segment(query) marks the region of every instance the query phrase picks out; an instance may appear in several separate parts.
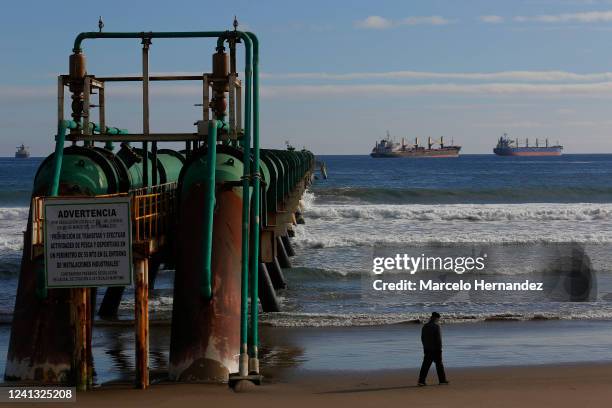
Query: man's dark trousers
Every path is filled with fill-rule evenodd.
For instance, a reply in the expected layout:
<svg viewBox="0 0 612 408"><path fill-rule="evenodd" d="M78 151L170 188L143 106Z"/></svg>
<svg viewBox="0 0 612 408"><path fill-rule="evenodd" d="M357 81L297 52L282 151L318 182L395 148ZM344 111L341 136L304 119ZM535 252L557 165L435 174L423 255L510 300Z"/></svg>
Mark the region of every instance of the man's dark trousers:
<svg viewBox="0 0 612 408"><path fill-rule="evenodd" d="M447 382L446 378L443 364L442 359L442 350L424 350L424 357L420 372L419 379L419 383L425 383L427 375L432 363L436 363L436 369L439 382Z"/></svg>

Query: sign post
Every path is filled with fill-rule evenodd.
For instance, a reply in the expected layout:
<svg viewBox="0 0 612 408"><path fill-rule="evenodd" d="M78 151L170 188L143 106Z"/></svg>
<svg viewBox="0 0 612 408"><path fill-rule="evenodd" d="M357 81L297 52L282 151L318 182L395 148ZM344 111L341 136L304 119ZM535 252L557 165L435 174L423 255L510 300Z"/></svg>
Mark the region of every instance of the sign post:
<svg viewBox="0 0 612 408"><path fill-rule="evenodd" d="M93 360L91 350L92 288L107 286L127 286L132 284L132 243L130 207L130 197L120 197L77 198L45 199L43 208L44 222L44 239L45 283L48 288L71 288L71 309L74 344L73 367L77 390L85 390L91 386L93 368L89 366Z"/></svg>

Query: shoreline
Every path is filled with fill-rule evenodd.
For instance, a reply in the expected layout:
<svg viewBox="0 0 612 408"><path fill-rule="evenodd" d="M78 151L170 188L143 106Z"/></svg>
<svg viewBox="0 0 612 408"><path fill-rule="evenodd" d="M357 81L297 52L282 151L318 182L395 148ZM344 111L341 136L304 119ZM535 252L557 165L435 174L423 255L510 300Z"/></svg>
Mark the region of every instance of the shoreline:
<svg viewBox="0 0 612 408"><path fill-rule="evenodd" d="M420 324L397 324L384 326L324 327L276 327L262 326L260 332L260 365L268 380L283 381L289 378L300 378L314 373L345 372L377 372L381 370L413 370L421 366ZM612 364L612 338L610 334L610 321L580 321L546 320L542 321L523 321L481 322L473 324L442 324L444 360L449 370L466 370L495 367L558 365ZM127 381L134 376L134 332L131 326L94 327L93 344L95 382L103 387L115 382ZM151 373L158 381L167 377L171 326L152 325L150 333ZM7 345L10 325L0 326L0 343ZM6 347L0 347L0 373L4 371Z"/></svg>
<svg viewBox="0 0 612 408"><path fill-rule="evenodd" d="M607 406L612 398L612 363L592 363L587 364L538 365L534 366L447 369L451 383L447 386L430 385L423 387L416 387L417 369L325 372L312 372L293 377L283 377L276 381L269 381L244 393L235 393L225 385L158 383L145 391L133 389L130 384L113 384L78 394L75 406L101 407L110 405L123 406L136 404L151 407L169 407L199 405L203 404L227 407L240 406L259 407L282 406L351 406L355 407L390 406L409 403L417 406L440 407L471 407L475 406L498 407L533 407L552 406L559 408L581 405L590 407ZM428 379L430 384L435 382L432 368Z"/></svg>

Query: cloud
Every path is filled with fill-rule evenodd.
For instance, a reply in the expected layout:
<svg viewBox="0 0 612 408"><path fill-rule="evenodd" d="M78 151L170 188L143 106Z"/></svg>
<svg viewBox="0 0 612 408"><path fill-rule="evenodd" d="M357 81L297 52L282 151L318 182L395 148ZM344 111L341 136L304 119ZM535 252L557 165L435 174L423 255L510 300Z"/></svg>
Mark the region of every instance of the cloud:
<svg viewBox="0 0 612 408"><path fill-rule="evenodd" d="M511 95L606 97L612 97L612 72L580 74L562 71L508 71L484 73L450 73L407 71L378 72L364 72L331 74L327 73L308 73L262 74L263 83L261 90L262 97L273 98L303 98L328 96L347 97L376 97L420 95L513 96ZM46 101L54 98L56 90L50 86L39 87L33 86L21 87L0 85L0 103L20 101L24 102L42 99ZM157 84L151 87L151 98L201 98L201 87L197 84L183 84L179 85ZM130 100L141 97L141 88L134 84L116 84L107 88L107 99ZM289 84L278 83L285 78L293 82ZM320 81L317 83L299 83L300 80L309 81ZM404 82L407 80L419 80L419 82ZM349 82L356 79L360 82Z"/></svg>
<svg viewBox="0 0 612 408"><path fill-rule="evenodd" d="M433 15L435 16L413 16L398 20L391 20L377 15L373 15L355 22L355 27L363 29L371 29L382 30L405 25L409 26L422 25L432 25L437 26L449 24L451 21L441 16Z"/></svg>
<svg viewBox="0 0 612 408"><path fill-rule="evenodd" d="M521 83L517 84L501 83L473 84L415 84L411 85L371 84L325 85L269 85L262 88L262 96L273 98L278 97L310 97L333 96L398 96L444 94L501 96L529 94L547 96L612 96L612 81L586 84L531 84Z"/></svg>
<svg viewBox="0 0 612 408"><path fill-rule="evenodd" d="M269 80L281 79L324 80L349 81L354 80L370 80L374 79L385 80L423 80L427 79L444 80L511 81L546 82L559 82L563 81L578 82L612 81L612 72L581 74L563 71L509 71L476 73L448 72L398 71L389 71L387 72L364 72L342 73L309 72L297 73L263 73L261 78Z"/></svg>
<svg viewBox="0 0 612 408"><path fill-rule="evenodd" d="M356 27L366 29L375 29L379 30L384 29L391 28L393 25L392 21L383 17L374 15L372 16L368 16L366 19L358 21L355 24Z"/></svg>
<svg viewBox="0 0 612 408"><path fill-rule="evenodd" d="M585 120L583 121L566 121L558 122L560 121L549 122L525 121L493 122L485 122L472 124L475 128L511 129L515 128L532 129L539 129L543 128L558 129L561 127L565 128L569 127L582 128L599 128L612 126L612 120Z"/></svg>
<svg viewBox="0 0 612 408"><path fill-rule="evenodd" d="M511 121L506 123L500 122L490 122L476 123L472 125L477 128L510 129L522 128L525 129L533 129L553 127L550 123L531 121L520 121ZM559 125L558 122L555 127Z"/></svg>
<svg viewBox="0 0 612 408"><path fill-rule="evenodd" d="M450 23L449 19L439 16L423 16L421 17L409 17L402 20L400 24L411 25L445 25Z"/></svg>
<svg viewBox="0 0 612 408"><path fill-rule="evenodd" d="M501 16L495 15L484 15L479 17L480 21L490 24L496 24L503 23L505 19Z"/></svg>
<svg viewBox="0 0 612 408"><path fill-rule="evenodd" d="M590 11L570 13L552 14L546 14L531 16L516 16L512 18L513 21L521 23L530 23L528 22L549 24L558 23L601 23L612 22L612 10L607 11ZM355 27L363 29L370 29L383 30L403 26L428 25L438 26L450 24L452 21L444 17L438 15L428 16L412 16L401 19L391 19L376 15L371 15L364 19L355 22ZM499 24L506 21L505 17L498 15L482 15L477 18L482 22L489 24Z"/></svg>
<svg viewBox="0 0 612 408"><path fill-rule="evenodd" d="M593 11L589 12L568 13L558 14L554 14L531 16L518 16L514 17L514 21L524 23L528 22L549 23L591 23L612 22L612 11Z"/></svg>

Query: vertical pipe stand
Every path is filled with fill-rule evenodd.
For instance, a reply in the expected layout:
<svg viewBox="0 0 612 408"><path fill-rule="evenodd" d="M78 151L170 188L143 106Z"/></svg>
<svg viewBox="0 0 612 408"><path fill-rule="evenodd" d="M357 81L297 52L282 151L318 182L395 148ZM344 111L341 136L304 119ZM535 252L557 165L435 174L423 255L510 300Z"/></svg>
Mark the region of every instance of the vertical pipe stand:
<svg viewBox="0 0 612 408"><path fill-rule="evenodd" d="M148 258L144 257L135 260L136 285L135 288L135 316L136 328L135 333L136 345L136 387L140 389L146 389L149 385L149 325L148 302Z"/></svg>
<svg viewBox="0 0 612 408"><path fill-rule="evenodd" d="M149 48L151 44L151 38L143 38L142 41L142 75L143 79L142 83L143 99L143 134L146 139L149 135L150 130L149 127ZM149 168L148 157L149 159L148 144L147 140L142 142L143 158L143 187L147 187L150 185L149 174Z"/></svg>
<svg viewBox="0 0 612 408"><path fill-rule="evenodd" d="M88 288L72 288L71 291L71 307L72 311L74 346L73 353L73 368L75 380L75 386L78 391L86 391L91 383L89 376L90 372L89 367L89 359L88 352L91 348L88 344L89 337L87 332L88 328L88 321L91 317L88 313Z"/></svg>

